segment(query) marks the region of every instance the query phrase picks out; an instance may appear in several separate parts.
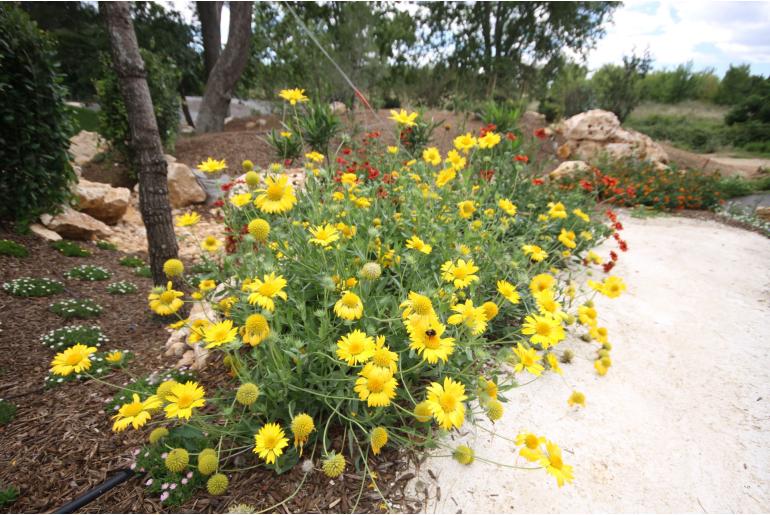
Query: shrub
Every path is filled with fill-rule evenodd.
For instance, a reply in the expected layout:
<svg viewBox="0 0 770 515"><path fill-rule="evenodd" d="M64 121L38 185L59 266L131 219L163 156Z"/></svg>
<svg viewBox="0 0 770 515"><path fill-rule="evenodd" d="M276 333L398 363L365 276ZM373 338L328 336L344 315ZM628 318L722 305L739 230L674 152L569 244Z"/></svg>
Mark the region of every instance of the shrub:
<svg viewBox="0 0 770 515"><path fill-rule="evenodd" d="M147 74L147 81L153 103L154 111L161 139L166 150L172 151L179 126L179 89L180 73L173 62L143 48L140 50ZM112 68L111 59L107 54L100 58L102 78L95 85L100 106L99 117L99 133L109 141L113 149L133 163L130 146L130 132L125 105L120 91L118 78Z"/></svg>
<svg viewBox="0 0 770 515"><path fill-rule="evenodd" d="M71 269L65 274L68 279L76 279L90 281L99 281L109 279L111 275L109 271L103 267L92 265L81 265Z"/></svg>
<svg viewBox="0 0 770 515"><path fill-rule="evenodd" d="M639 103L641 99L641 81L649 70L651 66L651 60L648 55L640 56L623 56L623 66L608 64L597 70L591 79L591 83L595 96L597 107L606 110L611 111L617 115L620 121L624 121L631 112Z"/></svg>
<svg viewBox="0 0 770 515"><path fill-rule="evenodd" d="M0 239L0 255L10 256L23 258L28 256L29 252L25 246L11 240L4 239Z"/></svg>
<svg viewBox="0 0 770 515"><path fill-rule="evenodd" d="M37 297L50 296L64 291L64 285L60 282L54 279L42 278L22 277L10 281L3 284L3 290L10 294L21 297Z"/></svg>
<svg viewBox="0 0 770 515"><path fill-rule="evenodd" d="M68 257L87 257L91 255L91 252L74 242L66 240L60 240L51 243L51 246L62 254Z"/></svg>
<svg viewBox="0 0 770 515"><path fill-rule="evenodd" d="M108 293L115 294L128 294L135 293L139 290L136 285L130 282L126 281L122 281L109 284L106 289Z"/></svg>
<svg viewBox="0 0 770 515"><path fill-rule="evenodd" d="M14 486L8 486L4 487L0 487L0 507L12 505L15 502L19 495L19 490Z"/></svg>
<svg viewBox="0 0 770 515"><path fill-rule="evenodd" d="M424 120L422 112L419 112L419 116L414 126L401 128L399 132L399 139L402 145L406 150L414 155L418 155L427 145L431 139L436 128L444 122L431 120L430 122Z"/></svg>
<svg viewBox="0 0 770 515"><path fill-rule="evenodd" d="M111 242L103 240L101 240L96 242L96 246L101 249L103 250L114 251L118 249L117 245Z"/></svg>
<svg viewBox="0 0 770 515"><path fill-rule="evenodd" d="M133 271L134 275L139 276L137 277L151 278L152 276L151 268L149 266L145 265L144 266L140 266L136 267Z"/></svg>
<svg viewBox="0 0 770 515"><path fill-rule="evenodd" d="M97 304L92 300L88 299L69 299L55 303L50 306L50 310L54 313L66 319L75 318L79 318L83 319L96 317L100 315L102 311L102 307Z"/></svg>
<svg viewBox="0 0 770 515"><path fill-rule="evenodd" d="M294 159L300 156L302 152L302 139L290 130L277 131L273 128L267 136L267 141L273 148L279 158L283 160L287 160Z"/></svg>
<svg viewBox="0 0 770 515"><path fill-rule="evenodd" d="M16 405L8 401L0 399L0 426L6 425L12 421L16 413L17 409ZM0 505L2 505L1 501Z"/></svg>
<svg viewBox="0 0 770 515"><path fill-rule="evenodd" d="M67 154L69 126L65 111L64 92L60 84L61 77L56 66L53 44L16 5L9 3L0 5L0 107L0 162L2 166L0 177L0 220L17 220L25 226L42 213L55 213L71 199L70 186L76 179Z"/></svg>
<svg viewBox="0 0 770 515"><path fill-rule="evenodd" d="M305 142L309 145L310 149L321 153L327 156L329 149L329 144L332 139L336 137L340 130L340 120L338 116L333 113L328 103L322 102L310 102L306 108L306 114L299 121L299 128Z"/></svg>
<svg viewBox="0 0 770 515"><path fill-rule="evenodd" d="M653 115L642 118L629 117L626 125L647 135L656 140L663 141L668 141L679 147L698 152L713 152L730 144L730 137L727 128L720 121L705 119L700 119L689 116Z"/></svg>
<svg viewBox="0 0 770 515"><path fill-rule="evenodd" d="M41 336L40 342L47 347L58 352L79 343L89 346L99 347L110 340L102 332L99 326L70 325L50 331Z"/></svg>
<svg viewBox="0 0 770 515"><path fill-rule="evenodd" d="M136 256L125 256L118 261L120 265L129 267L134 268L143 266L147 263L141 258Z"/></svg>
<svg viewBox="0 0 770 515"><path fill-rule="evenodd" d="M504 132L514 132L518 127L518 123L521 113L521 106L513 102L508 102L500 103L493 101L487 101L483 105L479 115L482 121L487 125L491 124L495 126L497 131Z"/></svg>

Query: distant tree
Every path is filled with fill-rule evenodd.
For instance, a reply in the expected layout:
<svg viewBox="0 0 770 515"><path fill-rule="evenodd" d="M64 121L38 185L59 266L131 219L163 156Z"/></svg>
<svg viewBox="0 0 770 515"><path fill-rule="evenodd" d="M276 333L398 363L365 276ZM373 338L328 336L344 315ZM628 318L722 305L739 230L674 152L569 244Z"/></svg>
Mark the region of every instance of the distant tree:
<svg viewBox="0 0 770 515"><path fill-rule="evenodd" d="M735 66L731 64L722 80L720 87L715 99L716 102L723 105L733 105L738 103L747 97L751 93L754 82L751 73L750 65L746 64Z"/></svg>
<svg viewBox="0 0 770 515"><path fill-rule="evenodd" d="M631 112L638 104L641 98L641 81L650 70L652 60L647 52L643 55L639 56L635 54L623 57L623 66L609 64L605 65L595 72L591 80L596 99L596 104L599 108L611 111L617 115L620 121L624 121Z"/></svg>

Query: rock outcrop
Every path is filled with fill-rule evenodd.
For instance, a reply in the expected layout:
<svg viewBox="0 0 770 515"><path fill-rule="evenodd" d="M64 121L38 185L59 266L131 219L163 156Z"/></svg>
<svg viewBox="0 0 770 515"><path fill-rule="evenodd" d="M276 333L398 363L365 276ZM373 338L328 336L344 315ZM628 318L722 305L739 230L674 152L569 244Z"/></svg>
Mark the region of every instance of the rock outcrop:
<svg viewBox="0 0 770 515"><path fill-rule="evenodd" d="M81 166L89 162L98 154L106 150L106 146L97 133L88 131L82 131L70 138L70 144L69 151L72 156L72 162L76 165Z"/></svg>
<svg viewBox="0 0 770 515"><path fill-rule="evenodd" d="M207 197L206 193L197 180L191 169L186 165L175 161L171 161L167 159L168 166L167 173L169 200L172 208L180 208L197 203L205 202Z"/></svg>
<svg viewBox="0 0 770 515"><path fill-rule="evenodd" d="M109 225L115 225L124 215L128 207L131 193L128 188L116 188L104 183L94 182L81 178L74 188L78 201L77 209Z"/></svg>
<svg viewBox="0 0 770 515"><path fill-rule="evenodd" d="M566 161L562 163L555 169L549 173L549 177L553 180L558 180L575 176L591 170L591 167L583 161Z"/></svg>
<svg viewBox="0 0 770 515"><path fill-rule="evenodd" d="M40 220L45 227L57 233L64 238L76 240L92 240L96 238L106 238L110 236L112 232L109 226L85 213L77 211L67 205L60 214L54 215L47 214L41 215Z"/></svg>

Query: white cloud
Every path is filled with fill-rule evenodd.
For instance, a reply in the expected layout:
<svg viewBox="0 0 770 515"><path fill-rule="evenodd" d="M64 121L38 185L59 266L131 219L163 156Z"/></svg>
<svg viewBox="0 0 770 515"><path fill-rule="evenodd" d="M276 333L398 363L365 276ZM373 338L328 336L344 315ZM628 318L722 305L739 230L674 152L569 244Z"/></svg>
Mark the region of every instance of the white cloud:
<svg viewBox="0 0 770 515"><path fill-rule="evenodd" d="M770 2L734 2L716 1L676 2L664 0L651 2L633 1L627 2L615 11L613 23L607 27L607 34L588 56L589 68L595 69L606 63L620 63L623 55L631 52L635 48L638 53L649 48L656 68L671 67L693 60L695 70L712 67L721 75L730 64L750 63L755 73L770 74Z"/></svg>

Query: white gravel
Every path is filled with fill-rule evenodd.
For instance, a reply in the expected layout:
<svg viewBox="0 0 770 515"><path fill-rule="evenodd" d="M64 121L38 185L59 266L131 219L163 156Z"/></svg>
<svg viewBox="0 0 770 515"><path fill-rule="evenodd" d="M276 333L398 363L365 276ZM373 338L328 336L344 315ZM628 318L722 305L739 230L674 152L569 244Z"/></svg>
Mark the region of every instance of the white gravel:
<svg viewBox="0 0 770 515"><path fill-rule="evenodd" d="M628 291L618 299L598 299L599 322L609 327L613 365L606 377L597 377L585 345L571 341L579 356L562 377L550 374L511 393L504 418L493 427L502 436L512 438L521 430L532 430L562 445L566 462L574 466L575 482L559 490L554 479L542 470L515 470L477 462L467 468L448 458L430 458L418 469L418 479L412 482L419 498L427 488L429 498L425 510L430 513L528 512L770 512L770 240L750 232L712 222L674 217L637 220L623 213L624 235L630 246L613 273L626 279ZM513 444L479 430L456 438L457 442L468 442L479 456L502 462L528 466L516 456ZM577 410L568 408L566 401L573 388L586 393L587 407ZM606 242L606 254L614 242Z"/></svg>

